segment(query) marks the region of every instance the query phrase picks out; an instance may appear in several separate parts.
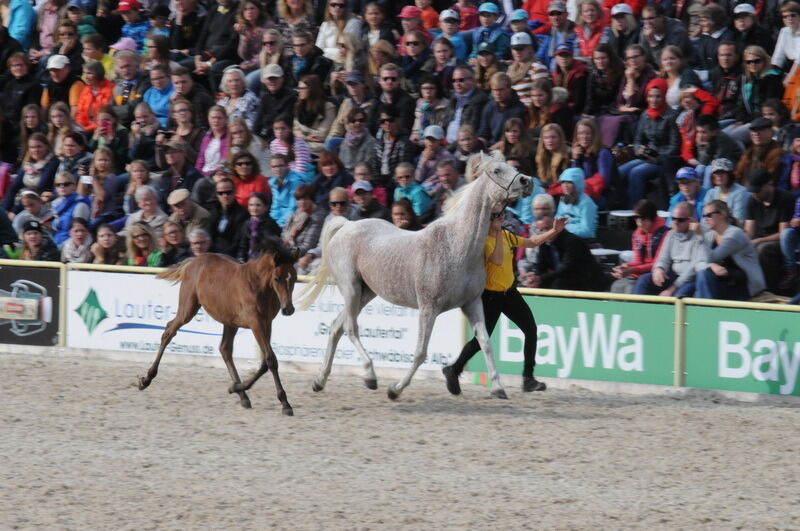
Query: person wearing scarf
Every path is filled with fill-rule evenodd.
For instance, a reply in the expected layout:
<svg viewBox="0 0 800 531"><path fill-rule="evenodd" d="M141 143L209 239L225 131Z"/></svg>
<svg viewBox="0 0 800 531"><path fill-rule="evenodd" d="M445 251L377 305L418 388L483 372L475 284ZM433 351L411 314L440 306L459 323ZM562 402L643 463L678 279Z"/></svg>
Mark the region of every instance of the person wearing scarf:
<svg viewBox="0 0 800 531"><path fill-rule="evenodd" d="M246 223L242 227L242 231L240 234L240 241L237 258L242 263L257 257L259 253L258 243L262 235L280 237L281 235L281 229L275 221L269 214L269 209L270 203L265 195L261 193L253 193L247 203L247 210L250 216Z"/></svg>
<svg viewBox="0 0 800 531"><path fill-rule="evenodd" d="M61 261L65 263L86 263L91 262L93 256L91 252L92 239L88 232L88 227L85 221L74 217L70 231L70 237L64 244L61 251Z"/></svg>
<svg viewBox="0 0 800 531"><path fill-rule="evenodd" d="M675 111L669 109L666 102L667 82L660 78L654 78L647 83L645 90L647 108L640 118L635 137L634 148L637 158L622 165L619 169L620 175L628 191L628 200L631 208L644 198L648 181L658 181L657 188L661 196L661 202L665 205L670 193L670 185L674 186L674 179L666 179L667 174L673 175L682 162L678 156L680 143Z"/></svg>

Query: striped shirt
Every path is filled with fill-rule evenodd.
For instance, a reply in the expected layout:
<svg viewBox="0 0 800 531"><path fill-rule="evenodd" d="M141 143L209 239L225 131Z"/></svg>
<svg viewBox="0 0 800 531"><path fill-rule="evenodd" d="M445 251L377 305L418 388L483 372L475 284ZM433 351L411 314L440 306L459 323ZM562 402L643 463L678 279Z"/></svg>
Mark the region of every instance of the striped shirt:
<svg viewBox="0 0 800 531"><path fill-rule="evenodd" d="M545 64L538 61L533 61L527 71L522 78L512 84L512 88L516 93L522 103L527 107L531 107L531 89L534 81L540 79L548 79L550 75ZM514 69L513 64L509 70Z"/></svg>
<svg viewBox="0 0 800 531"><path fill-rule="evenodd" d="M311 160L310 150L308 145L303 139L294 137L294 159L289 164L290 169L304 175L307 173ZM288 146L276 138L271 141L269 147L271 154L276 154L289 155L289 150Z"/></svg>

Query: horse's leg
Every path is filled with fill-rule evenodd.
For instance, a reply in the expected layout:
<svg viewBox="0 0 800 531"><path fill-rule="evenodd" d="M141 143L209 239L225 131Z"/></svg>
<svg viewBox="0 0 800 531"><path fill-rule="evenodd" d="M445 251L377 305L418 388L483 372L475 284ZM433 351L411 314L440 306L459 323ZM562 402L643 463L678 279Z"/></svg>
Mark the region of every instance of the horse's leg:
<svg viewBox="0 0 800 531"><path fill-rule="evenodd" d="M278 400L282 403L282 414L289 416L293 416L293 410L287 399L286 393L283 387L279 376L278 367L278 359L271 347L270 343L271 335L271 322L252 330L264 356L261 364L266 366L263 370L259 369L248 382L256 380L268 370L272 372Z"/></svg>
<svg viewBox="0 0 800 531"><path fill-rule="evenodd" d="M396 383L389 386L387 393L389 398L393 400L397 399L402 392L409 384L419 366L424 362L427 356L427 349L433 327L438 313L432 307L420 307L419 314L419 334L416 347L414 359L412 366L403 379Z"/></svg>
<svg viewBox="0 0 800 531"><path fill-rule="evenodd" d="M234 392L239 393L240 402L243 407L248 409L252 407L249 399L244 390L237 390L237 387L240 383L240 378L233 361L233 348L235 336L239 327L224 325L222 338L219 349L230 376L233 382L229 389L230 394Z"/></svg>
<svg viewBox="0 0 800 531"><path fill-rule="evenodd" d="M357 318L361 311L371 300L375 298L375 293L367 287L365 285L362 289L358 306L347 309L348 315L345 321L345 331L362 359L365 372L364 380L366 387L373 390L377 388L377 378L374 369L373 362L360 340L358 333L358 329Z"/></svg>
<svg viewBox="0 0 800 531"><path fill-rule="evenodd" d="M139 378L138 386L139 390L144 390L149 386L152 380L156 377L161 359L167 346L175 336L178 330L192 319L200 308L196 295L192 295L192 298L184 303L179 305L178 311L174 319L167 324L162 335L160 347L155 359L145 376Z"/></svg>
<svg viewBox="0 0 800 531"><path fill-rule="evenodd" d="M486 364L492 383L492 389L490 396L497 398L508 399L507 395L502 386L496 368L489 335L486 328L482 301L479 297L462 306L462 309L474 331L477 339L484 354Z"/></svg>
<svg viewBox="0 0 800 531"><path fill-rule="evenodd" d="M332 368L333 359L335 355L336 348L344 330L343 325L345 317L346 308L335 318L330 328L330 334L323 363L317 376L312 383L312 387L313 391L318 392L323 390Z"/></svg>

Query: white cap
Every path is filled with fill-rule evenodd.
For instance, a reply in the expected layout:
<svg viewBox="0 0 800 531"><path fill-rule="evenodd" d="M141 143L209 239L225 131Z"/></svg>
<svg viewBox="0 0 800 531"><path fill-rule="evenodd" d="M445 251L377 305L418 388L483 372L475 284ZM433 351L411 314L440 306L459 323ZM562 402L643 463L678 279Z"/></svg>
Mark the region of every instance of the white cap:
<svg viewBox="0 0 800 531"><path fill-rule="evenodd" d="M442 21L450 19L460 20L460 16L458 12L454 10L450 9L446 9L441 12L439 16L439 20Z"/></svg>
<svg viewBox="0 0 800 531"><path fill-rule="evenodd" d="M510 41L510 46L532 45L532 40L530 34L523 32L519 32L513 34Z"/></svg>
<svg viewBox="0 0 800 531"><path fill-rule="evenodd" d="M443 139L445 135L444 131L442 127L437 125L430 125L425 128L423 134L423 138L433 138L437 140Z"/></svg>
<svg viewBox="0 0 800 531"><path fill-rule="evenodd" d="M46 68L47 70L54 69L61 69L65 67L70 64L70 60L64 55L57 54L50 56L47 62Z"/></svg>
<svg viewBox="0 0 800 531"><path fill-rule="evenodd" d="M281 78L284 77L284 73L283 69L280 65L276 64L268 64L264 69L262 73L262 79L267 79L273 77L277 77Z"/></svg>
<svg viewBox="0 0 800 531"><path fill-rule="evenodd" d="M620 3L622 4L617 4L612 7L611 11L611 15L614 16L620 14L634 15L632 9L628 4Z"/></svg>
<svg viewBox="0 0 800 531"><path fill-rule="evenodd" d="M748 14L755 15L755 8L752 4L746 3L741 3L736 6L733 11L734 15L745 13L743 14Z"/></svg>

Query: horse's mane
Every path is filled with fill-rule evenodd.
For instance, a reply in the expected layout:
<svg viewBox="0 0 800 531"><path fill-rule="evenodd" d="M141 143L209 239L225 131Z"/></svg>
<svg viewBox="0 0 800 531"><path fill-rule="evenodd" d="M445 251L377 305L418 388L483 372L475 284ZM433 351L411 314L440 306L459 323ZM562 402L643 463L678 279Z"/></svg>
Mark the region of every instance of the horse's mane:
<svg viewBox="0 0 800 531"><path fill-rule="evenodd" d="M467 161L465 175L465 179L468 183L455 192L446 202L444 210L444 217L450 216L458 210L466 195L468 195L471 189L476 186L477 178L486 171L488 165L494 162L505 162L505 159L499 151L495 150L489 156L483 153L479 153L471 156Z"/></svg>

